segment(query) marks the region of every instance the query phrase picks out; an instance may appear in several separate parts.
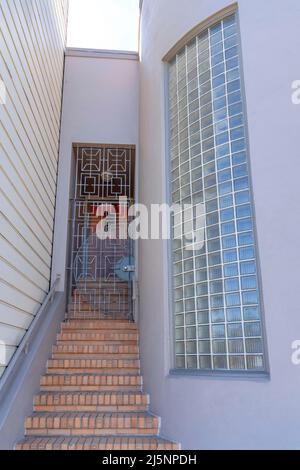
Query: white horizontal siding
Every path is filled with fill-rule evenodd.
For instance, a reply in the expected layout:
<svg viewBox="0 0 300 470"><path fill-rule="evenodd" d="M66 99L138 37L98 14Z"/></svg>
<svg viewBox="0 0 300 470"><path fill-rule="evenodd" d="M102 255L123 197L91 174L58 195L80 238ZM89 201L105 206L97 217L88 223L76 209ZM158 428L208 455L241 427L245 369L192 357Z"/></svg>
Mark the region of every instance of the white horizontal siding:
<svg viewBox="0 0 300 470"><path fill-rule="evenodd" d="M1 158L0 177L0 377L7 365L49 290L52 250L57 173L64 56L68 7L68 0L0 0L0 79L4 82L6 89L6 103L0 106L0 152Z"/></svg>

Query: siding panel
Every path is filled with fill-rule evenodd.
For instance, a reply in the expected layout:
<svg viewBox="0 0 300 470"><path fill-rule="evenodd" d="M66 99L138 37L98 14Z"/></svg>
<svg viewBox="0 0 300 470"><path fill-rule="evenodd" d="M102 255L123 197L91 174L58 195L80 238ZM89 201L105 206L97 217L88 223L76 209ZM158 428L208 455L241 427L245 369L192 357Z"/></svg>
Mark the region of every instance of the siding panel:
<svg viewBox="0 0 300 470"><path fill-rule="evenodd" d="M68 0L0 0L0 78L5 83L7 95L6 103L0 106L0 243L0 376L1 376L49 290L53 235L58 156L64 57L68 4Z"/></svg>

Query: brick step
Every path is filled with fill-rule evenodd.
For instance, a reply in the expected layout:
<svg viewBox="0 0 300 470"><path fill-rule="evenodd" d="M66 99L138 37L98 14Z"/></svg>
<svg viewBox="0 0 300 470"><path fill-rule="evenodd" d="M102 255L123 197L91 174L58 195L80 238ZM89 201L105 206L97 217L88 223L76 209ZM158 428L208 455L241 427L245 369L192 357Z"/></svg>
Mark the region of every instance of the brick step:
<svg viewBox="0 0 300 470"><path fill-rule="evenodd" d="M88 344L75 343L72 342L68 343L60 343L52 347L53 354L102 354L112 354L116 355L123 354L133 355L135 356L139 354L139 349L137 345L129 344L130 345L114 344L109 344L105 343L101 344L97 343L93 344Z"/></svg>
<svg viewBox="0 0 300 470"><path fill-rule="evenodd" d="M180 450L180 445L176 443L154 436L147 436L143 437L139 436L118 436L96 437L92 436L78 437L34 437L27 437L16 446L16 450L42 450L49 451L53 450L70 451L76 450L91 451L95 450L97 451L104 450L108 451L115 450Z"/></svg>
<svg viewBox="0 0 300 470"><path fill-rule="evenodd" d="M75 413L69 412L67 413L35 413L26 419L25 427L26 429L26 435L53 435L72 435L76 436L93 435L102 436L119 434L134 435L138 434L147 435L158 435L160 422L158 417L143 412L133 413Z"/></svg>
<svg viewBox="0 0 300 470"><path fill-rule="evenodd" d="M139 375L119 375L79 374L49 374L42 376L40 381L41 391L99 391L112 390L127 391L131 390L134 391L141 390L142 382L142 377Z"/></svg>
<svg viewBox="0 0 300 470"><path fill-rule="evenodd" d="M110 340L112 341L106 340L83 340L85 339L79 340L63 340L59 339L56 343L56 346L62 345L63 346L69 345L80 346L92 346L96 345L103 346L137 346L138 344L137 340Z"/></svg>
<svg viewBox="0 0 300 470"><path fill-rule="evenodd" d="M34 400L34 411L39 412L59 412L72 411L87 412L120 411L124 412L139 411L145 411L148 409L149 399L149 395L137 392L136 393L116 392L59 392L54 393L46 392L36 396Z"/></svg>
<svg viewBox="0 0 300 470"><path fill-rule="evenodd" d="M98 332L93 331L87 332L88 331L83 332L78 331L72 332L64 332L66 331L60 333L57 337L57 341L97 341L118 342L128 341L132 342L137 343L138 339L138 333L136 332L127 333L119 332L106 332L96 331Z"/></svg>
<svg viewBox="0 0 300 470"><path fill-rule="evenodd" d="M113 328L109 329L100 329L102 328L97 329L93 329L77 328L71 329L73 328L67 328L62 327L60 334L84 334L97 334L114 335L118 334L119 335L134 335L138 338L139 338L139 334L137 330L129 329L117 329Z"/></svg>
<svg viewBox="0 0 300 470"><path fill-rule="evenodd" d="M81 312L86 312L84 311L91 312L99 312L103 314L107 311L108 312L109 311L111 315L113 312L117 312L121 314L124 314L129 312L129 307L128 303L121 305L118 302L114 303L109 303L99 302L92 304L86 304L82 302L77 302L73 301L70 305L70 311Z"/></svg>
<svg viewBox="0 0 300 470"><path fill-rule="evenodd" d="M79 331L86 330L115 330L113 331L122 330L133 330L137 331L137 327L136 323L130 322L128 320L100 319L73 319L68 322L62 323L62 331L67 330L81 330Z"/></svg>
<svg viewBox="0 0 300 470"><path fill-rule="evenodd" d="M120 373L133 372L138 374L140 369L140 360L129 359L125 360L121 359L50 359L47 364L48 370L51 374L64 372L69 373L75 372L80 373L88 372L89 373L93 372L100 373L116 373L114 372Z"/></svg>
<svg viewBox="0 0 300 470"><path fill-rule="evenodd" d="M51 359L60 359L69 360L73 359L80 360L87 360L91 359L92 360L97 359L99 360L106 359L113 360L111 359L118 360L138 360L140 355L136 354L114 354L100 353L96 354L86 353L88 354L80 353L76 354L72 353L63 353L59 352L57 353L52 353Z"/></svg>

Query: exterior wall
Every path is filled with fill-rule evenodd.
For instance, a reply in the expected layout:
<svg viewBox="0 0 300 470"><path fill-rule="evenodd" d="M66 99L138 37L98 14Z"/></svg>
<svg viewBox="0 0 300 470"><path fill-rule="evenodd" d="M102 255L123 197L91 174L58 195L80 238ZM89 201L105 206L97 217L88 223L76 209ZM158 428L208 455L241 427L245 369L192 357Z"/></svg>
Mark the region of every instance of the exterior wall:
<svg viewBox="0 0 300 470"><path fill-rule="evenodd" d="M172 337L168 293L168 245L162 241L144 241L140 243L140 325L142 366L146 391L151 394L152 411L162 417L162 434L182 442L183 449L252 449L271 448L278 449L299 448L299 418L298 393L300 382L300 370L291 361L291 343L300 336L300 319L298 311L298 292L300 256L298 235L300 227L298 176L300 170L298 137L300 120L299 108L291 103L291 84L299 75L297 55L300 47L299 29L300 7L298 0L289 0L288 4L278 0L238 0L250 145L250 158L255 205L269 357L270 377L262 378L228 374L210 375L168 375L172 365ZM165 66L161 60L178 40L195 26L231 3L226 0L164 0L143 0L141 31L142 42L141 47L140 124L140 202L148 204L167 202L166 179L166 145L167 127L165 119Z"/></svg>
<svg viewBox="0 0 300 470"><path fill-rule="evenodd" d="M57 274L61 274L61 290L64 290L65 273L67 262L68 228L70 185L72 177L72 147L72 143L121 144L138 145L138 114L139 66L137 54L102 51L75 50L71 49L67 51L66 61L60 155L55 238L53 260L53 280Z"/></svg>
<svg viewBox="0 0 300 470"><path fill-rule="evenodd" d="M68 5L68 0L61 0L20 2L15 0L0 0L1 33L0 78L6 86L6 104L0 106L0 135L1 157L0 182L1 191L0 282L0 376L9 361L49 290L55 205L62 88Z"/></svg>

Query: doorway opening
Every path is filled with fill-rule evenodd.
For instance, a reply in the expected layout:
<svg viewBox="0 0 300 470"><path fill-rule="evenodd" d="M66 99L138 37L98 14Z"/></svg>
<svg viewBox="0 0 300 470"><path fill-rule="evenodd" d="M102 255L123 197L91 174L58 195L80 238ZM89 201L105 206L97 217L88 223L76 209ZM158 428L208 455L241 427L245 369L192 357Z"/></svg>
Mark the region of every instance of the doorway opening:
<svg viewBox="0 0 300 470"><path fill-rule="evenodd" d="M135 276L134 243L128 236L128 228L130 221L128 217L128 210L134 202L135 174L135 147L126 145L96 145L74 144L73 148L75 159L75 174L74 191L71 210L71 244L68 283L69 302L68 307L68 320L81 319L125 319L134 320L134 282Z"/></svg>

